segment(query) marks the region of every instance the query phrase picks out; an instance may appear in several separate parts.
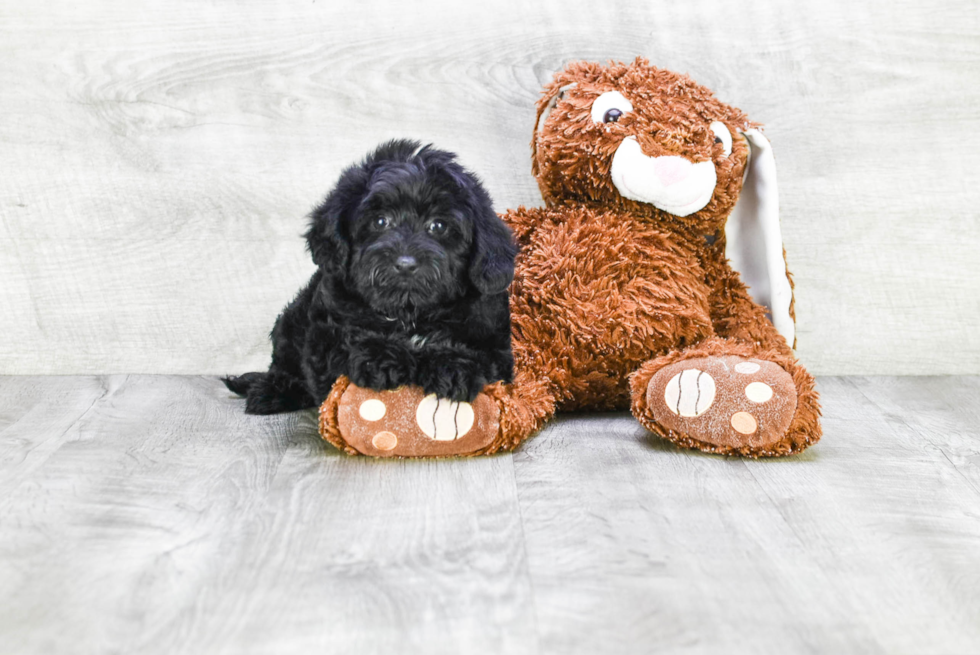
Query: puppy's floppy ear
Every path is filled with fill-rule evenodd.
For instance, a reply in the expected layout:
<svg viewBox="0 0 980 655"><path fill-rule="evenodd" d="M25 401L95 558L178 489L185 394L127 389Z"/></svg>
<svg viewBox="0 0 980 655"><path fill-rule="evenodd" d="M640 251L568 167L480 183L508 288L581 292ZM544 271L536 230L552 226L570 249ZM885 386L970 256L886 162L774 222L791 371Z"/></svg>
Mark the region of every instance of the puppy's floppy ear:
<svg viewBox="0 0 980 655"><path fill-rule="evenodd" d="M369 190L370 174L366 165L362 164L349 167L343 172L337 185L311 214L310 226L305 234L308 249L314 261L325 273L332 274L342 273L346 268L350 252L348 228L350 219Z"/></svg>
<svg viewBox="0 0 980 655"><path fill-rule="evenodd" d="M470 184L470 209L473 219L474 233L469 275L472 284L483 294L495 294L505 291L513 279L514 273L514 263L517 252L517 248L511 231L493 210L492 203L486 191L480 186Z"/></svg>

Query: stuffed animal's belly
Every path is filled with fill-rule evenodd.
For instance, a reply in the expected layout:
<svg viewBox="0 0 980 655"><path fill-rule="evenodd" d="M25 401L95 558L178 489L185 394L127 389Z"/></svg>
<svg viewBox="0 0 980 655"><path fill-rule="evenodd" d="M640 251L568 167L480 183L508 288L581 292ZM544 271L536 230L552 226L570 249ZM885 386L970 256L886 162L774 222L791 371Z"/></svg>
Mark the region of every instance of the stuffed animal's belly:
<svg viewBox="0 0 980 655"><path fill-rule="evenodd" d="M608 409L628 407L628 376L639 364L680 344L696 342L712 334L704 274L693 253L677 242L677 237L659 233L632 222L570 221L545 232L538 230L532 243L519 254L511 301L516 363L549 369L541 372L554 380L563 393L562 406Z"/></svg>

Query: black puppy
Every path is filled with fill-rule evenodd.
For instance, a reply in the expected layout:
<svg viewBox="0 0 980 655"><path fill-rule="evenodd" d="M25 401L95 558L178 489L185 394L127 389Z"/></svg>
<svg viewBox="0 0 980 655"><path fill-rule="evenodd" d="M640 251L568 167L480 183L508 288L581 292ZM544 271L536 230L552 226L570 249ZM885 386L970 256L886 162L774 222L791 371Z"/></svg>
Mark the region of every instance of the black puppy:
<svg viewBox="0 0 980 655"><path fill-rule="evenodd" d="M247 397L246 413L269 414L319 406L339 375L347 375L354 384L379 390L414 384L443 398L471 402L486 384L497 380L511 381L513 365L507 288L512 279L516 250L511 233L494 211L489 197L476 177L456 163L454 154L404 139L383 144L360 163L345 170L335 188L313 212L305 239L319 270L279 316L272 331L273 355L268 373L255 372L222 379L231 391Z"/></svg>

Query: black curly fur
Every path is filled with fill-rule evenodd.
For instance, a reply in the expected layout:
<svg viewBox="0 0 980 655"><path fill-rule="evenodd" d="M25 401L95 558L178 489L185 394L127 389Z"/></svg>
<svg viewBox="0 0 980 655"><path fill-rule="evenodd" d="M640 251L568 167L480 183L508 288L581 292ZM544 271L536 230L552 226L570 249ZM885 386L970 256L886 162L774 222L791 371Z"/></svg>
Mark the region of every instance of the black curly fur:
<svg viewBox="0 0 980 655"><path fill-rule="evenodd" d="M511 381L513 369L507 287L512 280L516 250L511 233L495 213L490 199L477 178L456 163L454 154L402 139L383 144L362 162L345 170L334 190L312 214L305 240L319 270L279 316L272 331L273 355L270 370L222 378L229 390L246 397L246 413L271 414L318 406L324 400L338 375L346 375L357 385L380 390L413 384L447 399L471 401L486 384L497 380Z"/></svg>

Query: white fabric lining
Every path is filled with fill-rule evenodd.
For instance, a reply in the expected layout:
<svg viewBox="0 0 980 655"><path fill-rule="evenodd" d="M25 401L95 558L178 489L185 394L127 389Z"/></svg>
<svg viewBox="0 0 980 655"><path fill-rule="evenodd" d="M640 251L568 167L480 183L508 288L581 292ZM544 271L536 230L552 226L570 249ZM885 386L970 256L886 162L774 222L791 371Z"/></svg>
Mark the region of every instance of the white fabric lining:
<svg viewBox="0 0 980 655"><path fill-rule="evenodd" d="M726 224L726 254L732 266L740 275L754 301L767 308L769 319L792 347L795 339L795 325L789 311L793 296L786 269L779 220L778 195L775 161L771 145L762 132L756 129L749 129L742 133L749 145L749 157L739 198Z"/></svg>

